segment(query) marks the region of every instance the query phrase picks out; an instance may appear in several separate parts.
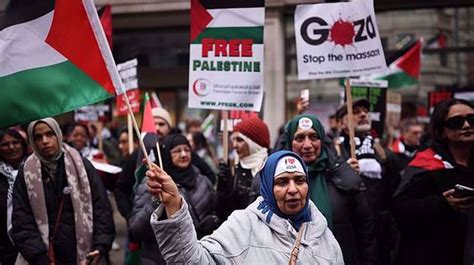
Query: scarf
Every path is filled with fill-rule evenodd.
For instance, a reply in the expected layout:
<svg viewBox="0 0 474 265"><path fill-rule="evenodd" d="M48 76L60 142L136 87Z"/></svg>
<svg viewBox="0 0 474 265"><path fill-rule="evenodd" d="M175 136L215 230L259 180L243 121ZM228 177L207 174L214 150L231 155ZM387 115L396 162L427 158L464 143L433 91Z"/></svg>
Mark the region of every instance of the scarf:
<svg viewBox="0 0 474 265"><path fill-rule="evenodd" d="M190 145L186 137L180 134L170 134L164 138L161 142L161 152L163 165L164 169L172 178L176 183L188 189L195 187L196 183L196 179L195 172L191 163L185 168L179 168L174 165L172 161L171 150L175 147L179 145L187 145L191 149Z"/></svg>
<svg viewBox="0 0 474 265"><path fill-rule="evenodd" d="M77 255L77 264L86 261L86 254L92 249L93 223L93 209L90 185L81 155L75 149L64 144L62 148L64 155L66 177L74 210L76 243ZM42 166L43 162L36 152L29 156L24 165L24 176L27 189L29 202L39 231L43 241L48 247L49 243L49 224L46 204L43 187Z"/></svg>
<svg viewBox="0 0 474 265"><path fill-rule="evenodd" d="M239 160L238 154L235 154L236 160L235 164L239 163L245 169L250 169L254 178L261 168L263 161L265 161L268 155L268 148L262 147L246 136L239 132L235 132L240 137L248 144L249 148L250 155L243 158Z"/></svg>
<svg viewBox="0 0 474 265"><path fill-rule="evenodd" d="M359 161L360 174L368 178L373 179L382 179L382 168L379 162L376 160L374 144L374 138L370 135L368 135L364 138L355 137L356 153L357 160Z"/></svg>
<svg viewBox="0 0 474 265"><path fill-rule="evenodd" d="M275 170L279 160L286 156L293 156L303 165L305 165L303 160L299 156L292 152L284 150L271 154L260 172L260 178L261 184L260 189L260 193L263 199L257 208L259 210L264 214L267 214L266 218L266 222L270 224L273 214L275 214L283 218L288 219L297 232L299 230L304 222L311 221L311 216L309 208L309 196L306 197L306 203L303 209L298 213L294 215L284 215L279 209L273 193L274 179Z"/></svg>
<svg viewBox="0 0 474 265"><path fill-rule="evenodd" d="M10 231L12 225L11 222L12 210L13 206L12 203L13 191L14 183L18 174L18 170L8 163L4 162L5 161L0 161L0 174L4 175L7 179L8 185L9 185L7 193L7 231ZM22 168L23 163L22 161L18 167L18 168Z"/></svg>
<svg viewBox="0 0 474 265"><path fill-rule="evenodd" d="M308 174L310 182L310 195L311 199L326 218L330 229L333 229L333 225L332 210L324 172L328 167L328 155L326 150L323 145L325 134L324 127L316 116L303 114L295 117L288 122L285 128L286 136L286 149L291 150L292 141L297 130L300 125L300 120L305 118L310 120L312 125L311 128L314 129L321 140L321 152L316 161L308 165Z"/></svg>

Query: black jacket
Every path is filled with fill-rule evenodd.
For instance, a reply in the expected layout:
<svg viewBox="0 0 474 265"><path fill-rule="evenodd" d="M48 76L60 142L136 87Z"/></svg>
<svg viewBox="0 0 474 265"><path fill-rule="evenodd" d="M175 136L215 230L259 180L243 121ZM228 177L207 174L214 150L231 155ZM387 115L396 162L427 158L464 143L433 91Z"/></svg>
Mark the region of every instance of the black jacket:
<svg viewBox="0 0 474 265"><path fill-rule="evenodd" d="M157 203L152 201L151 197L147 190L146 179L144 179L137 189L132 212L129 221L129 232L132 237L141 243L141 249L140 253L142 258L141 263L145 265L150 264L166 264L159 251L156 238L150 224L150 216L158 205ZM191 215L199 237L208 234L219 225L216 221L215 227L206 227L206 220L213 217L213 187L210 181L195 168L196 186L192 189L187 189L178 186L180 193L185 199L188 204Z"/></svg>
<svg viewBox="0 0 474 265"><path fill-rule="evenodd" d="M13 265L17 255L17 251L13 245L7 233L7 197L9 186L8 181L6 176L0 174L0 264L5 265Z"/></svg>
<svg viewBox="0 0 474 265"><path fill-rule="evenodd" d="M333 223L333 233L341 248L344 258L345 264L362 264L360 265L376 264L376 238L374 221L372 209L369 204L368 195L364 184L361 179L352 169L349 165L328 148L326 148L329 159L329 166L325 174L327 187L331 204Z"/></svg>
<svg viewBox="0 0 474 265"><path fill-rule="evenodd" d="M402 182L394 197L394 212L401 234L401 239L396 264L425 265L450 264L455 265L468 264L474 264L474 232L474 208L468 215L459 213L453 210L441 193L454 188L456 184L474 187L474 167L465 167L458 165L445 155L440 155L443 160L434 157L437 153L431 148L418 153L405 171ZM455 168L446 167L446 162Z"/></svg>
<svg viewBox="0 0 474 265"><path fill-rule="evenodd" d="M19 251L26 260L31 264L49 264L49 260L47 254L47 247L42 240L33 215L28 197L24 176L22 171L20 171L15 182L13 201L12 232L12 238ZM100 178L89 161L83 159L85 168L91 188L93 207L93 250L96 249L101 252L102 257L106 256L110 249L115 235L115 229L113 221L111 209L105 189ZM57 261L57 264L76 264L76 246L74 212L70 196L64 197L64 206L61 219L53 246ZM59 161L56 177L54 181L43 182L49 225L50 236L53 231L64 187L67 185L64 162L64 156ZM46 176L44 169L41 175Z"/></svg>
<svg viewBox="0 0 474 265"><path fill-rule="evenodd" d="M128 222L132 209L133 204L134 192L133 188L136 181L135 175L137 156L138 158L138 150L135 150L125 162L124 160L124 165L122 167L122 171L119 176L116 183L115 188L114 194L118 209L120 213Z"/></svg>

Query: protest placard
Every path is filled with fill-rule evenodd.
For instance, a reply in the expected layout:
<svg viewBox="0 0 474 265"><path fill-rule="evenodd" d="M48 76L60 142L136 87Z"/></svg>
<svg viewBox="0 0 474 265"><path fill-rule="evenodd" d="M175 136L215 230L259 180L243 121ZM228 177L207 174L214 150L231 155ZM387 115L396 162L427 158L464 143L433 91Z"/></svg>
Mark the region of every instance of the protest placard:
<svg viewBox="0 0 474 265"><path fill-rule="evenodd" d="M350 2L338 3L329 3L305 5L298 5L295 12L295 31L297 52L298 74L299 79L318 79L356 76L379 73L386 71L386 63L378 29L372 0L355 0Z"/></svg>
<svg viewBox="0 0 474 265"><path fill-rule="evenodd" d="M117 65L118 72L124 85L124 88L127 94L132 112L135 113L139 112L140 108L140 92L138 88L137 68L138 62L136 58ZM126 100L123 93L119 93L116 98L116 107L118 116L124 116L129 114L127 105L126 104Z"/></svg>
<svg viewBox="0 0 474 265"><path fill-rule="evenodd" d="M83 107L75 110L74 116L74 120L77 122L82 122L101 121L103 122L111 119L110 106L106 104L100 104L98 105L92 105Z"/></svg>
<svg viewBox="0 0 474 265"><path fill-rule="evenodd" d="M387 98L386 98L388 83L387 81L366 81L351 79L350 82L351 86L351 90L352 96L354 100L361 98L365 98L370 102L369 113L372 125L371 133L375 138L380 137L383 135L385 123L386 113Z"/></svg>
<svg viewBox="0 0 474 265"><path fill-rule="evenodd" d="M196 0L191 2L191 33L189 79L189 97L188 106L192 108L230 110L241 110L260 111L263 97L263 63L264 57L263 42L264 12L264 0L235 1L237 0L225 1Z"/></svg>

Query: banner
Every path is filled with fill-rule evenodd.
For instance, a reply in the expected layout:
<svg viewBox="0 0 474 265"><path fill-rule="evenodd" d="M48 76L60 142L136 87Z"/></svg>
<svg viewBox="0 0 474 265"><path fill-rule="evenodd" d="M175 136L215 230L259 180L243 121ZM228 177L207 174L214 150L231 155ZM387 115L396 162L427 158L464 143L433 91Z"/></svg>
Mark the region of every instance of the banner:
<svg viewBox="0 0 474 265"><path fill-rule="evenodd" d="M372 0L355 0L351 2L298 5L295 12L295 30L297 54L298 72L299 79L315 79L332 78L364 75L385 72L387 67L378 29Z"/></svg>
<svg viewBox="0 0 474 265"><path fill-rule="evenodd" d="M133 113L138 113L140 110L140 90L138 89L132 89L134 90L129 90L126 92L128 97L131 108ZM117 116L125 116L129 113L128 110L125 100L125 98L123 94L116 97L116 102Z"/></svg>
<svg viewBox="0 0 474 265"><path fill-rule="evenodd" d="M431 115L434 109L434 106L441 101L453 98L453 92L451 91L430 91L432 92L428 92L428 106L429 114Z"/></svg>
<svg viewBox="0 0 474 265"><path fill-rule="evenodd" d="M111 120L111 117L110 106L106 104L101 104L97 105L91 105L80 108L75 110L74 117L75 122L80 122L101 121L103 122Z"/></svg>
<svg viewBox="0 0 474 265"><path fill-rule="evenodd" d="M260 111L263 97L263 82L264 50L263 46L264 12L264 0L253 0L243 1L191 0L191 33L189 77L189 99L188 104L189 108L231 110L239 110Z"/></svg>
<svg viewBox="0 0 474 265"><path fill-rule="evenodd" d="M127 94L131 108L133 113L138 113L140 110L140 92L138 89L137 68L138 62L136 58L117 65L117 68ZM122 92L116 98L117 116L124 116L128 114L128 110L125 98Z"/></svg>
<svg viewBox="0 0 474 265"><path fill-rule="evenodd" d="M371 135L375 138L381 138L383 134L384 130L386 116L387 96L386 97L387 92L388 82L386 81L363 81L351 79L350 81L351 87L351 93L354 101L359 98L364 98L368 100L370 104L369 111L372 126Z"/></svg>

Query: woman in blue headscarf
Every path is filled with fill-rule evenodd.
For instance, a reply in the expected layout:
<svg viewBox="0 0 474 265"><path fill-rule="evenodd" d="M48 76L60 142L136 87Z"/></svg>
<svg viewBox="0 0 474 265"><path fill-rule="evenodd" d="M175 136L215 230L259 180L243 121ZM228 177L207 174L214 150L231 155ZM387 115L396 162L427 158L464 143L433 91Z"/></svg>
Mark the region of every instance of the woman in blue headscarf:
<svg viewBox="0 0 474 265"><path fill-rule="evenodd" d="M294 153L289 151L280 151L270 155L260 172L261 184L260 191L261 195L251 204L246 209L234 211L227 220L212 234L198 241L186 201L180 196L176 185L167 173L155 166L147 172L149 193L161 198L162 202L154 212L150 221L163 256L168 264L227 264L231 263L244 264L297 264L344 264L340 247L328 227L326 219L309 199L309 185L306 168L302 159Z"/></svg>

